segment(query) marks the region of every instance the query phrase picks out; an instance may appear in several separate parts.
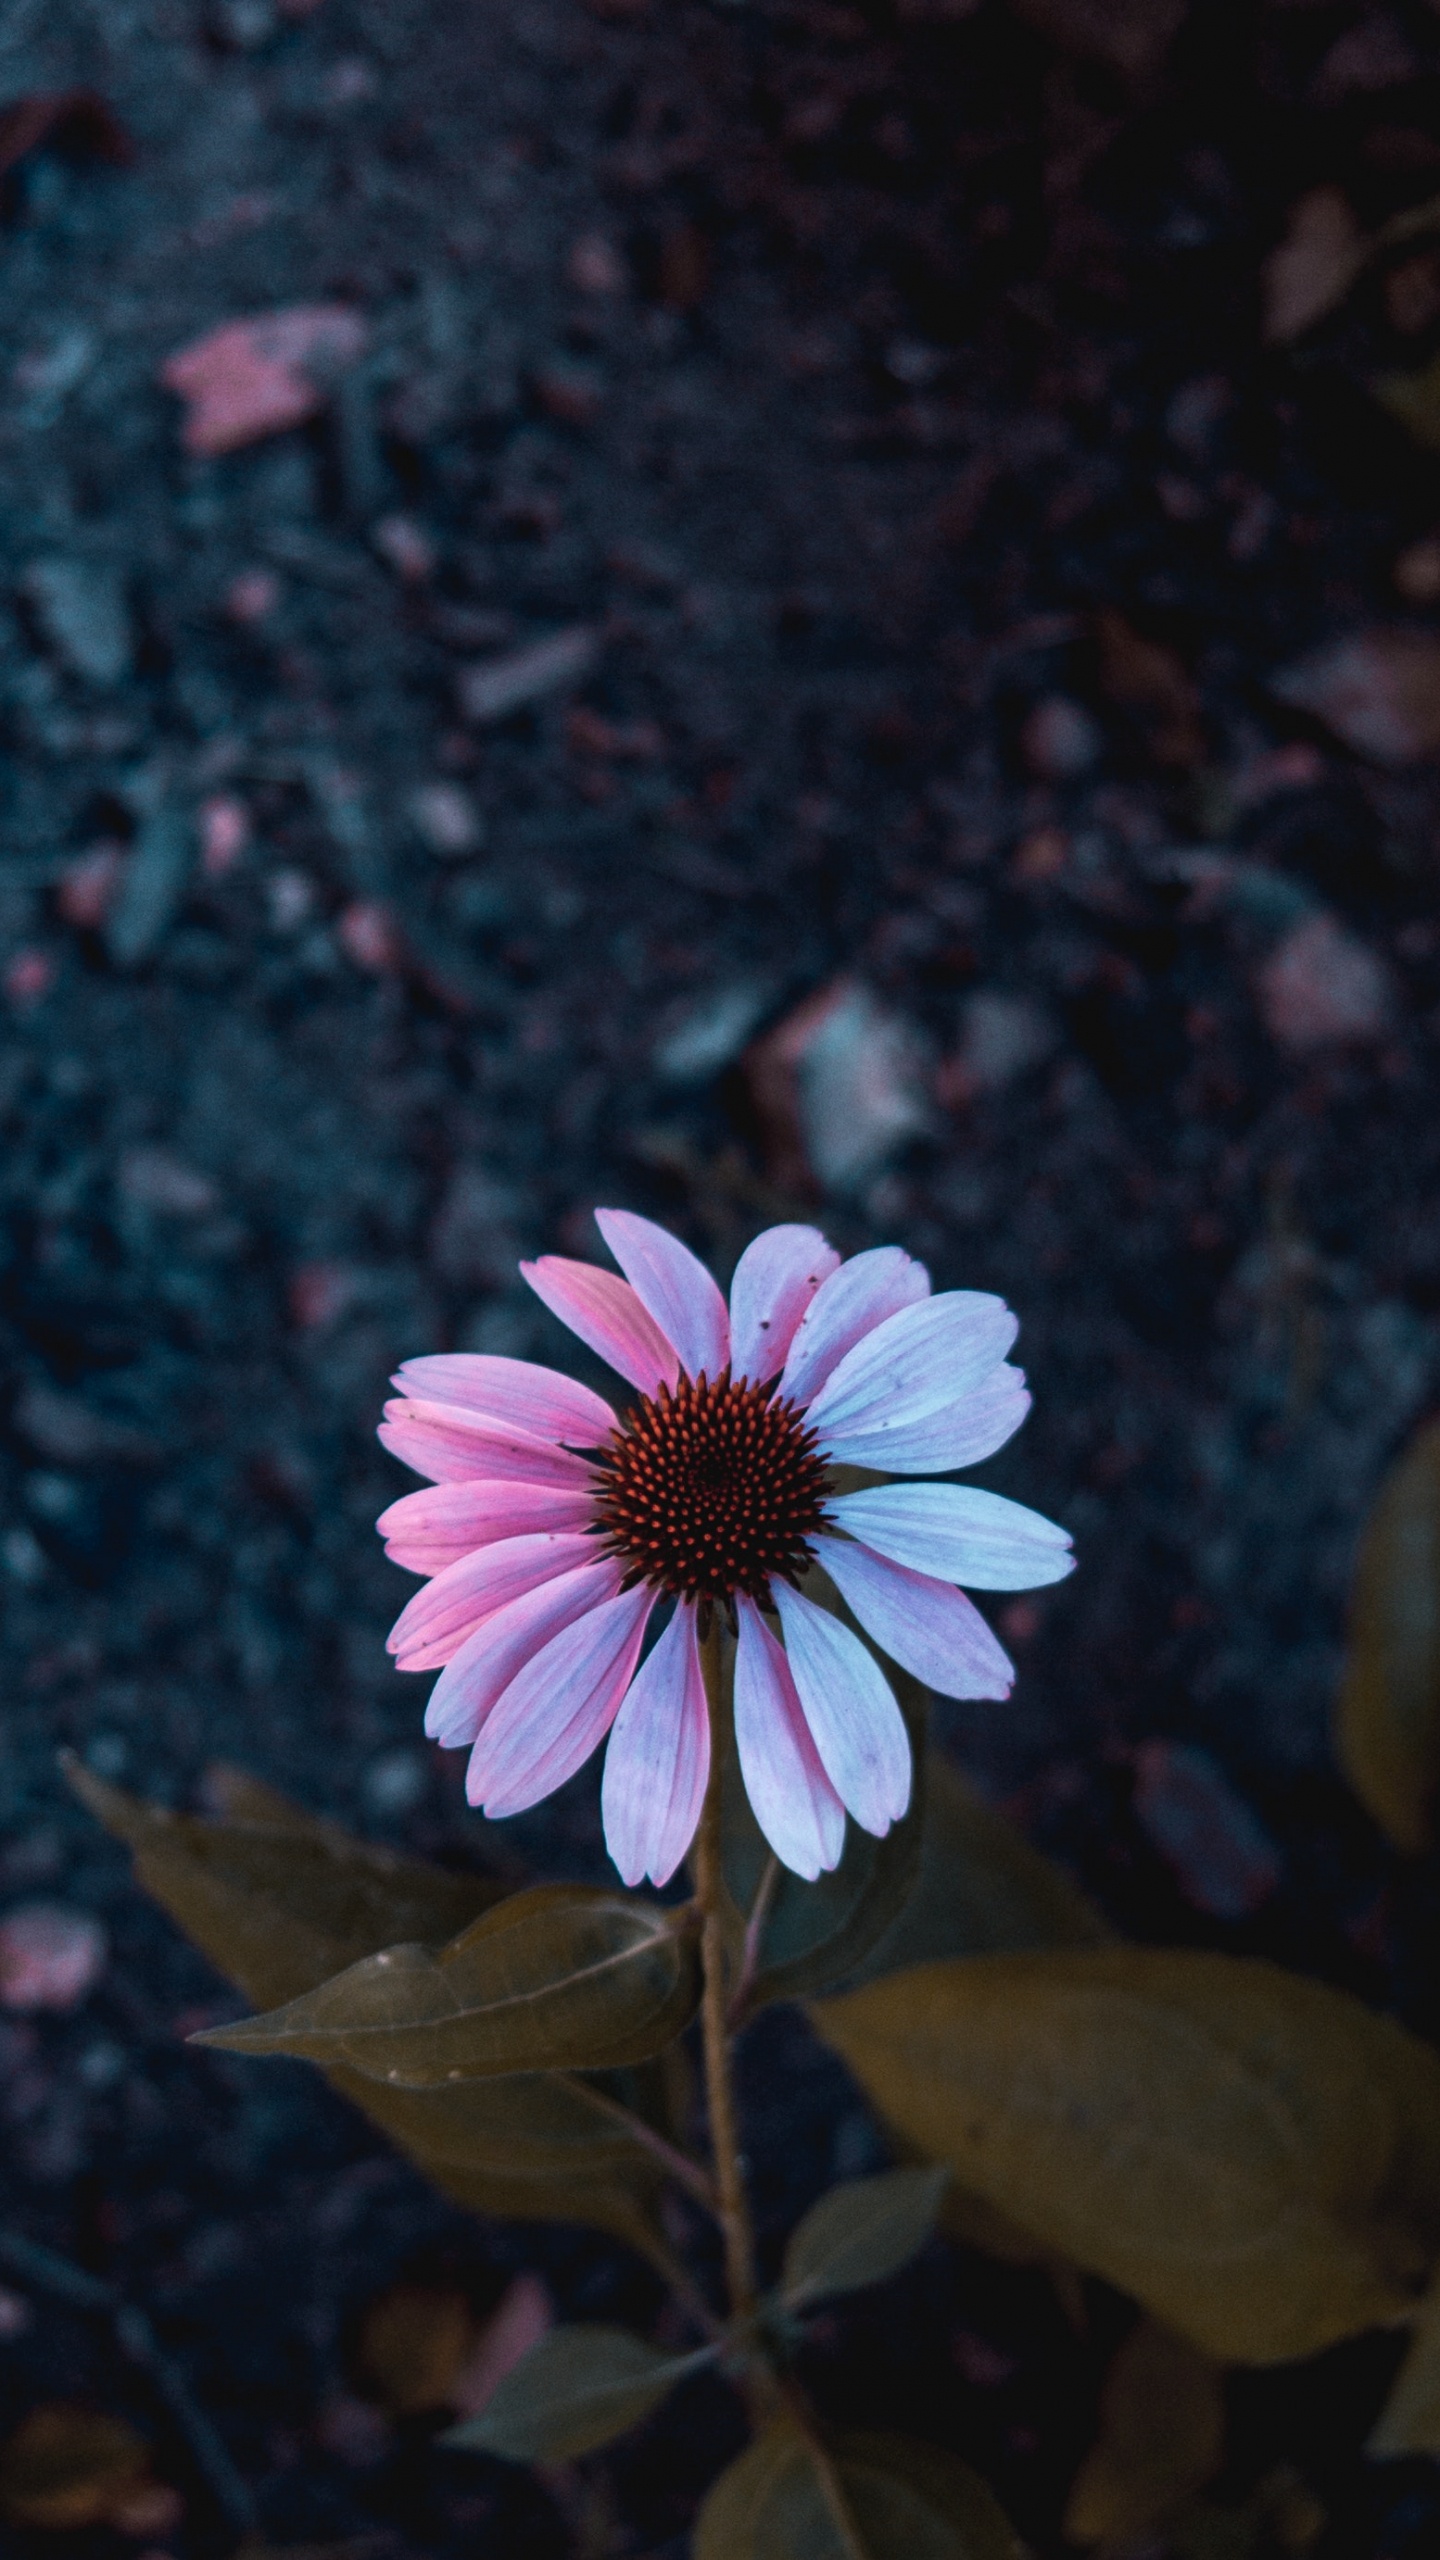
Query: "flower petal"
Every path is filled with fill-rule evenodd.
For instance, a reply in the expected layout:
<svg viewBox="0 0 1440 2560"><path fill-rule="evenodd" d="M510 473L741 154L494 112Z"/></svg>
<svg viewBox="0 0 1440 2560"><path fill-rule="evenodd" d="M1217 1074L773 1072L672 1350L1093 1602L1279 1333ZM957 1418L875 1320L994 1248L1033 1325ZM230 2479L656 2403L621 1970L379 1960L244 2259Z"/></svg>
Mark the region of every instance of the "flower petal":
<svg viewBox="0 0 1440 2560"><path fill-rule="evenodd" d="M380 1516L377 1525L390 1560L412 1571L432 1576L474 1551L498 1541L542 1530L578 1530L590 1525L595 1511L590 1489L541 1486L507 1480L479 1481L434 1486L401 1497Z"/></svg>
<svg viewBox="0 0 1440 2560"><path fill-rule="evenodd" d="M703 1805L710 1764L709 1717L697 1643L694 1605L679 1606L627 1691L610 1734L602 1784L602 1813L607 1846L625 1884L634 1887L648 1876L659 1887L668 1882L692 1843Z"/></svg>
<svg viewBox="0 0 1440 2560"><path fill-rule="evenodd" d="M601 1603L557 1634L526 1662L498 1701L481 1729L467 1772L467 1797L495 1820L524 1810L555 1791L585 1762L609 1728L631 1682L656 1593L643 1585Z"/></svg>
<svg viewBox="0 0 1440 2560"><path fill-rule="evenodd" d="M817 1535L810 1544L866 1633L899 1665L941 1695L961 1699L1005 1699L1015 1679L1013 1666L982 1616L965 1594L951 1585L890 1562L862 1547Z"/></svg>
<svg viewBox="0 0 1440 2560"><path fill-rule="evenodd" d="M838 1462L876 1468L890 1473L936 1474L979 1462L1007 1442L1028 1414L1031 1401L1022 1370L1001 1362L972 1392L903 1424L883 1415L873 1426L826 1430L822 1436L826 1454Z"/></svg>
<svg viewBox="0 0 1440 2560"><path fill-rule="evenodd" d="M816 1396L841 1359L868 1333L901 1310L929 1296L931 1283L926 1268L897 1247L880 1247L858 1254L840 1265L819 1287L801 1320L787 1354L780 1391L787 1400L804 1405Z"/></svg>
<svg viewBox="0 0 1440 2560"><path fill-rule="evenodd" d="M654 1395L661 1385L676 1385L680 1365L676 1352L629 1283L598 1267L554 1255L520 1265L521 1276L553 1314L642 1394Z"/></svg>
<svg viewBox="0 0 1440 2560"><path fill-rule="evenodd" d="M383 1445L416 1472L441 1483L486 1479L501 1479L578 1489L594 1479L585 1461L553 1443L513 1426L446 1404L397 1399L386 1404L378 1435Z"/></svg>
<svg viewBox="0 0 1440 2560"><path fill-rule="evenodd" d="M880 1667L853 1631L779 1580L773 1586L793 1681L825 1772L846 1807L864 1829L881 1837L909 1806L912 1777L911 1748L903 1717ZM815 1539L817 1549L833 1542Z"/></svg>
<svg viewBox="0 0 1440 2560"><path fill-rule="evenodd" d="M874 1487L837 1498L825 1506L831 1522L877 1553L922 1574L979 1589L1024 1590L1061 1581L1074 1569L1069 1532L1036 1512L996 1494L975 1487L943 1484L900 1483Z"/></svg>
<svg viewBox="0 0 1440 2560"><path fill-rule="evenodd" d="M684 1370L693 1378L703 1373L713 1382L728 1367L730 1358L730 1323L723 1296L709 1271L679 1239L648 1219L622 1210L596 1209L595 1218L603 1237L647 1311L677 1352Z"/></svg>
<svg viewBox="0 0 1440 2560"><path fill-rule="evenodd" d="M759 1233L740 1257L731 1282L732 1373L738 1379L761 1385L783 1367L797 1327L821 1284L840 1266L840 1256L817 1229L799 1224L781 1224Z"/></svg>
<svg viewBox="0 0 1440 2560"><path fill-rule="evenodd" d="M604 1556L540 1586L510 1602L480 1626L442 1672L427 1702L424 1724L426 1734L446 1747L471 1745L493 1707L526 1662L566 1626L616 1594L624 1572L618 1561Z"/></svg>
<svg viewBox="0 0 1440 2560"><path fill-rule="evenodd" d="M391 1631L386 1644L401 1671L416 1672L438 1668L451 1659L481 1624L517 1597L595 1558L595 1541L586 1535L543 1532L505 1539L481 1548L444 1569L413 1597Z"/></svg>
<svg viewBox="0 0 1440 2560"><path fill-rule="evenodd" d="M598 1446L612 1433L617 1418L612 1408L595 1391L543 1365L499 1355L451 1354L416 1357L403 1363L392 1383L409 1397L460 1407L521 1428L540 1437L561 1441L583 1449Z"/></svg>
<svg viewBox="0 0 1440 2560"><path fill-rule="evenodd" d="M760 1828L778 1859L809 1882L837 1866L844 1844L845 1808L826 1774L804 1714L785 1653L753 1603L742 1595L737 1602L739 1629L734 1686L735 1738L745 1789Z"/></svg>
<svg viewBox="0 0 1440 2560"><path fill-rule="evenodd" d="M1018 1320L1001 1298L984 1293L953 1290L901 1309L855 1344L833 1370L807 1412L807 1421L827 1448L842 1434L894 1432L960 1400L1003 1360L1018 1331Z"/></svg>

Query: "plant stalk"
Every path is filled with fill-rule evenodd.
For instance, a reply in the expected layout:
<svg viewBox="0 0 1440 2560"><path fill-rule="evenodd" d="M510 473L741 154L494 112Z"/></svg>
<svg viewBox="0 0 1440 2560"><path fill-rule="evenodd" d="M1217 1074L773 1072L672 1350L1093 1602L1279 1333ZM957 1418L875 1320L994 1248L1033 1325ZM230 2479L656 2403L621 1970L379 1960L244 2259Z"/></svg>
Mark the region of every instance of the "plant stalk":
<svg viewBox="0 0 1440 2560"><path fill-rule="evenodd" d="M708 2118L731 2313L738 2322L749 2324L758 2308L753 2233L739 2145L729 2026L723 1913L722 1798L725 1729L721 1693L721 1631L718 1613L713 1611L700 1648L710 1721L711 1757L708 1785L696 1846L696 1896L702 1923L702 2033Z"/></svg>

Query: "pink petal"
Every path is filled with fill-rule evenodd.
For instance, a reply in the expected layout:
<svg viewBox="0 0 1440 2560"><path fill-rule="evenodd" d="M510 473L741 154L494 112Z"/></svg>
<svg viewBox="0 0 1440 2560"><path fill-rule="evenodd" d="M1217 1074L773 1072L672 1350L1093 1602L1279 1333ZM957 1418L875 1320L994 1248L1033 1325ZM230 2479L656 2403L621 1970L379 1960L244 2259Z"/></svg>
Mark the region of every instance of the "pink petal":
<svg viewBox="0 0 1440 2560"><path fill-rule="evenodd" d="M441 1483L486 1478L578 1489L592 1481L591 1470L581 1458L529 1432L450 1405L397 1399L387 1403L378 1435L384 1446L417 1472Z"/></svg>
<svg viewBox="0 0 1440 2560"><path fill-rule="evenodd" d="M414 1572L432 1576L477 1549L498 1541L542 1530L582 1529L592 1523L594 1507L590 1490L485 1480L435 1486L401 1497L380 1516L377 1525L390 1560Z"/></svg>
<svg viewBox="0 0 1440 2560"><path fill-rule="evenodd" d="M522 1277L541 1300L570 1330L643 1394L653 1396L662 1384L674 1388L681 1368L675 1350L628 1283L601 1268L556 1256L543 1256L536 1263L520 1265Z"/></svg>
<svg viewBox="0 0 1440 2560"><path fill-rule="evenodd" d="M1002 1362L972 1391L905 1424L885 1415L869 1428L826 1429L822 1436L825 1453L838 1462L912 1474L940 1473L976 1463L1006 1443L1026 1417L1031 1401L1022 1371Z"/></svg>
<svg viewBox="0 0 1440 2560"><path fill-rule="evenodd" d="M811 1539L812 1548L862 1626L896 1663L943 1696L965 1699L1003 1699L1009 1696L1015 1673L1011 1663L974 1604L955 1587L888 1561L865 1548L821 1536Z"/></svg>
<svg viewBox="0 0 1440 2560"><path fill-rule="evenodd" d="M596 1209L596 1220L605 1241L647 1310L675 1349L688 1376L715 1379L730 1365L730 1327L724 1298L709 1271L681 1241L648 1219L620 1210Z"/></svg>
<svg viewBox="0 0 1440 2560"><path fill-rule="evenodd" d="M584 1534L541 1533L514 1537L485 1546L444 1569L410 1601L393 1628L386 1644L402 1672L433 1670L450 1660L480 1625L519 1596L596 1558L595 1541Z"/></svg>
<svg viewBox="0 0 1440 2560"><path fill-rule="evenodd" d="M403 1363L393 1382L408 1397L455 1406L585 1450L602 1444L614 1430L617 1415L604 1399L585 1386L543 1365L496 1355L449 1354L415 1358Z"/></svg>
<svg viewBox="0 0 1440 2560"><path fill-rule="evenodd" d="M737 1601L739 1628L734 1687L735 1738L745 1789L758 1823L776 1856L792 1871L811 1881L836 1867L844 1845L845 1809L822 1765L784 1651L751 1601L741 1595Z"/></svg>
<svg viewBox="0 0 1440 2560"><path fill-rule="evenodd" d="M851 1630L781 1581L773 1586L792 1678L826 1773L845 1806L863 1828L881 1837L909 1806L912 1772L909 1736L890 1687L872 1655ZM832 1542L816 1539L816 1548Z"/></svg>
<svg viewBox="0 0 1440 2560"><path fill-rule="evenodd" d="M617 1560L603 1557L515 1599L482 1624L442 1672L429 1698L424 1721L425 1733L448 1748L471 1745L494 1706L526 1662L564 1628L616 1594L624 1571Z"/></svg>
<svg viewBox="0 0 1440 2560"><path fill-rule="evenodd" d="M608 1731L633 1677L656 1593L642 1585L599 1604L555 1636L523 1666L497 1703L480 1731L467 1773L467 1797L493 1820L523 1811L554 1792L583 1764Z"/></svg>
<svg viewBox="0 0 1440 2560"><path fill-rule="evenodd" d="M1018 1332L1018 1320L1001 1299L983 1292L951 1291L904 1308L858 1341L835 1367L808 1409L807 1420L827 1449L841 1435L891 1433L958 1402L1000 1364Z"/></svg>
<svg viewBox="0 0 1440 2560"><path fill-rule="evenodd" d="M805 1406L815 1397L844 1355L869 1332L902 1309L930 1296L929 1272L897 1247L881 1247L856 1255L833 1271L815 1294L796 1331L788 1353L780 1390L786 1399Z"/></svg>
<svg viewBox="0 0 1440 2560"><path fill-rule="evenodd" d="M839 1267L840 1257L819 1232L810 1226L785 1224L766 1229L751 1242L739 1260L730 1285L733 1376L760 1385L783 1367L797 1328L819 1287Z"/></svg>
<svg viewBox="0 0 1440 2560"><path fill-rule="evenodd" d="M681 1604L629 1687L612 1729L606 1755L601 1802L607 1846L625 1884L634 1887L648 1876L659 1887L669 1881L689 1847L699 1822L710 1766L710 1727L692 1604Z"/></svg>
<svg viewBox="0 0 1440 2560"><path fill-rule="evenodd" d="M837 1498L826 1505L827 1518L864 1546L918 1573L979 1589L1024 1590L1058 1582L1074 1569L1069 1533L1040 1514L998 1495L975 1487L944 1484L901 1483L874 1487Z"/></svg>

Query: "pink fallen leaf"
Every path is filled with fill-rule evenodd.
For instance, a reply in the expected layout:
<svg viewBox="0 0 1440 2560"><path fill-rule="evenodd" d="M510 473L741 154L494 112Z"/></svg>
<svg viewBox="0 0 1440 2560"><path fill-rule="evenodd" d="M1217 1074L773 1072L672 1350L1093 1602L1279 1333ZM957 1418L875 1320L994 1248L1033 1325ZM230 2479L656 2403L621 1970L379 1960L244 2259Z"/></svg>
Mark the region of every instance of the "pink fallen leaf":
<svg viewBox="0 0 1440 2560"><path fill-rule="evenodd" d="M1018 13L1069 51L1105 62L1131 80L1142 80L1157 69L1187 14L1188 0L1011 0Z"/></svg>
<svg viewBox="0 0 1440 2560"><path fill-rule="evenodd" d="M1250 1806L1237 1794L1216 1762L1203 1749L1157 1737L1142 1744L1136 1754L1135 1812L1145 1832L1174 1872L1190 1904L1218 1918L1236 1920L1259 1908L1275 1890L1281 1873L1277 1852Z"/></svg>
<svg viewBox="0 0 1440 2560"><path fill-rule="evenodd" d="M1343 302L1365 266L1366 242L1347 199L1338 187L1324 185L1304 195L1291 209L1284 238L1266 260L1262 273L1265 337L1270 344L1289 344Z"/></svg>
<svg viewBox="0 0 1440 2560"><path fill-rule="evenodd" d="M536 2276L528 2273L515 2277L446 2394L450 2404L461 2417L477 2417L489 2403L499 2385L553 2324L553 2311L546 2288Z"/></svg>
<svg viewBox="0 0 1440 2560"><path fill-rule="evenodd" d="M367 343L366 325L360 315L340 303L295 306L222 324L169 357L161 369L162 382L188 403L182 438L189 453L206 456L225 454L267 435L301 424L320 409L336 376L358 358Z"/></svg>
<svg viewBox="0 0 1440 2560"><path fill-rule="evenodd" d="M1402 626L1380 626L1352 633L1303 658L1270 679L1270 690L1280 699L1319 720L1356 753L1392 769L1440 754L1440 634Z"/></svg>
<svg viewBox="0 0 1440 2560"><path fill-rule="evenodd" d="M99 1979L108 1956L105 1930L90 1916L62 1905L36 1902L15 1907L0 1923L0 2004L13 2011L70 2010L76 2007Z"/></svg>
<svg viewBox="0 0 1440 2560"><path fill-rule="evenodd" d="M1300 1053L1331 1044L1373 1042L1387 1034L1394 1014L1391 977L1379 956L1325 913L1305 917L1283 937L1261 969L1258 984L1261 1012L1272 1037L1283 1047Z"/></svg>

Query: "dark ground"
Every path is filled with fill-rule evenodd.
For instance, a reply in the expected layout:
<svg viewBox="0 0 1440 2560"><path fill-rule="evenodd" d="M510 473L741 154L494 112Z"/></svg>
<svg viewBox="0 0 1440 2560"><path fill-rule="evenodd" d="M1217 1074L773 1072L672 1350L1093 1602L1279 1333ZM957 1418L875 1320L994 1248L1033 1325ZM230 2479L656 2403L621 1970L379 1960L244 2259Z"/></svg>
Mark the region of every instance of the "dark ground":
<svg viewBox="0 0 1440 2560"><path fill-rule="evenodd" d="M371 1432L396 1357L455 1344L565 1358L561 1336L510 1277L521 1250L589 1249L588 1206L622 1200L673 1222L723 1267L754 1225L795 1205L737 1055L747 1035L843 973L861 977L939 1071L929 1133L820 1210L845 1249L888 1237L1019 1307L1037 1412L987 1478L1070 1523L1083 1557L1075 1582L1003 1616L1022 1668L1013 1708L949 1711L955 1747L1127 1928L1278 1955L1436 2029L1432 1878L1391 1858L1332 1770L1327 1733L1353 1539L1381 1469L1440 1375L1435 775L1364 763L1266 690L1273 672L1325 639L1427 613L1395 596L1393 565L1440 514L1434 466L1366 396L1392 321L1369 290L1294 354L1261 346L1257 276L1295 198L1335 182L1372 224L1440 187L1440 24L1427 6L1202 5L1148 92L1062 55L998 5L583 8L573 0L326 0L301 22L258 0L9 0L0 14L0 101L83 81L107 96L137 144L132 167L45 150L11 179L3 269L0 915L3 1242L4 1896L92 1906L113 1933L110 1971L76 2015L1 2027L9 2223L116 2280L144 2304L258 2490L277 2541L378 2533L377 2553L680 2553L686 2512L732 2438L721 2397L697 2389L577 2490L368 2432L342 2390L345 2322L402 2266L541 2267L567 2311L653 2318L652 2282L586 2236L466 2227L304 2072L187 2054L174 2031L220 1995L59 1783L55 1747L177 1803L221 1755L382 1836L464 1857L478 1830L382 1646L403 1589L370 1525L401 1482ZM879 2379L887 2417L968 2447L1047 2552L1116 2321L1077 2341L1041 2283L944 2255L834 2328L816 2374L839 2415ZM1395 2350L1372 2342L1241 2392L1235 2482L1291 2457L1331 2511L1326 2560L1433 2551L1440 2505L1428 2470L1358 2460ZM325 418L222 460L186 461L159 363L215 322L282 302L342 299L365 313L371 345ZM833 2068L772 2019L754 2053L760 2204L773 2232L869 2139ZM1318 911L1381 960L1367 1036L1277 1038L1257 991L1273 946ZM152 2417L104 2333L37 2295L30 2328L0 2350L0 2420L78 2390ZM581 688L485 730L459 716L456 680L475 660L579 623L599 636ZM1227 1921L1197 1864L1166 1861L1167 1739L1201 1746L1249 1910ZM505 1836L538 1865L583 1870L598 1858L594 1774ZM106 682L43 604L52 563L80 572L80 620L123 602ZM252 842L222 877L195 854L203 806L242 803ZM464 791L483 841L446 854L421 790ZM676 1076L676 1031L718 1023L706 1073ZM394 516L424 532L433 572L398 572ZM234 581L267 570L269 610L237 620ZM200 2490L175 2552L216 2547Z"/></svg>

